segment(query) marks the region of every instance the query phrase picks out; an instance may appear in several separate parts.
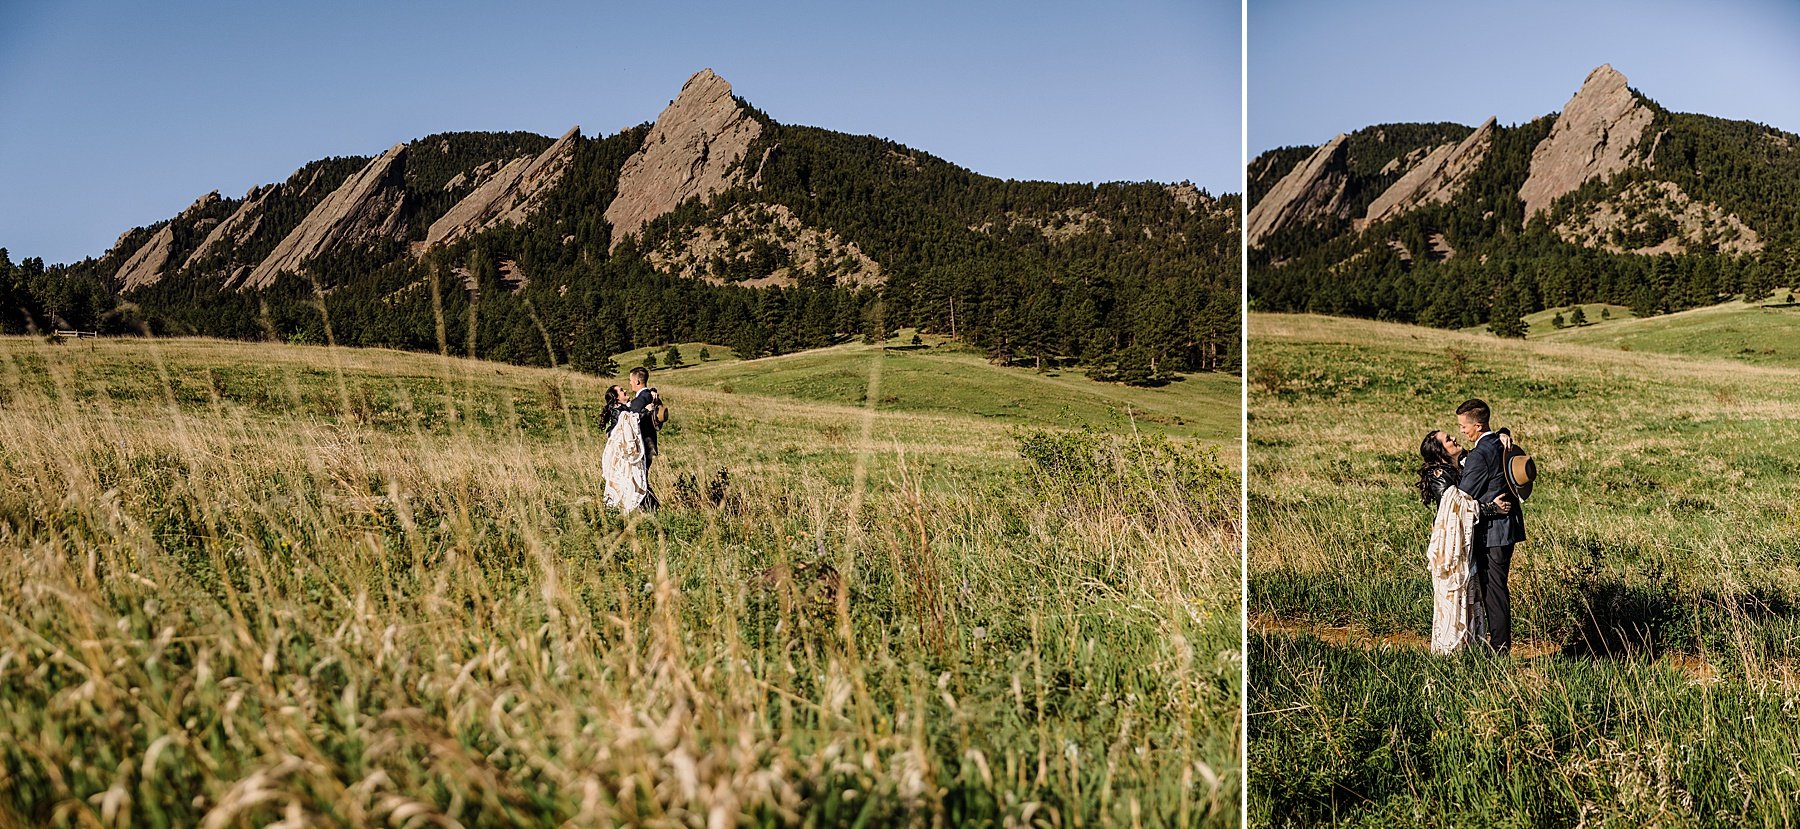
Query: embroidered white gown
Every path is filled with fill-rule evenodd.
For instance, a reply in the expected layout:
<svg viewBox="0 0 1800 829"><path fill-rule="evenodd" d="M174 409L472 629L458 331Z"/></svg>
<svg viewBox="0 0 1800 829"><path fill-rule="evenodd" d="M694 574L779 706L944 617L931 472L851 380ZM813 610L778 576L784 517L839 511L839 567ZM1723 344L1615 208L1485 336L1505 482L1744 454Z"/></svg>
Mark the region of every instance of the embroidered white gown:
<svg viewBox="0 0 1800 829"><path fill-rule="evenodd" d="M1431 647L1432 653L1449 654L1474 641L1477 631L1473 551L1473 535L1480 507L1473 498L1455 486L1449 486L1440 499L1428 549L1428 563L1433 585L1433 617Z"/></svg>
<svg viewBox="0 0 1800 829"><path fill-rule="evenodd" d="M604 503L628 513L641 507L648 493L646 448L640 427L640 414L628 411L622 411L608 436L602 454L602 467L604 482Z"/></svg>

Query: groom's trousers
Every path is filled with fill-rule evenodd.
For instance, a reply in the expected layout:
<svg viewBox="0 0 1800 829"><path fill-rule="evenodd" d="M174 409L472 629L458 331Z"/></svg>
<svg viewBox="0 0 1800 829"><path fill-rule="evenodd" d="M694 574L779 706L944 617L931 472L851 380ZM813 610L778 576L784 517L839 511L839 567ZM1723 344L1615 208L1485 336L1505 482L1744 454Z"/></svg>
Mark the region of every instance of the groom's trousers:
<svg viewBox="0 0 1800 829"><path fill-rule="evenodd" d="M1508 545L1483 548L1476 558L1476 576L1481 588L1490 646L1494 651L1504 654L1509 652L1511 639L1510 595L1508 588L1508 578L1514 545Z"/></svg>

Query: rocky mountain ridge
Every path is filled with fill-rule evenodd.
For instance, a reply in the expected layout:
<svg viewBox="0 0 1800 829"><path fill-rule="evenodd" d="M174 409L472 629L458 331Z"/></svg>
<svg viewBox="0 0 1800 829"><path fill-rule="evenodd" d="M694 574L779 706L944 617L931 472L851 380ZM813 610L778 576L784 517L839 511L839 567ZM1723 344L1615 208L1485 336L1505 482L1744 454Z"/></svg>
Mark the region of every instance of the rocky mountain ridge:
<svg viewBox="0 0 1800 829"><path fill-rule="evenodd" d="M1352 175L1351 165L1375 166L1374 159L1362 159L1346 148L1352 139L1393 125L1339 135L1309 153L1302 162L1283 168L1281 158L1303 148L1266 152L1250 164L1253 196L1259 188L1253 182L1274 180L1249 209L1250 245L1255 248L1285 229L1318 226L1333 236L1345 231L1357 234L1428 205L1454 202L1487 159L1497 134L1523 127L1501 127L1491 118L1458 141L1418 146L1380 146L1384 155L1375 175ZM1608 64L1595 68L1560 111L1542 120L1549 124L1548 133L1532 145L1529 160L1517 182L1509 185L1522 207L1520 226L1548 214L1557 202L1593 183L1606 190L1626 173L1656 175L1655 151L1669 130L1652 131L1659 109L1630 88L1626 77ZM1345 203L1344 193L1399 175L1379 188L1360 217L1340 224L1354 205ZM1719 222L1755 233L1748 220L1703 199L1694 206L1700 213L1720 215ZM1705 246L1705 238L1671 237L1640 249L1657 253ZM1568 233L1567 239L1588 239L1592 234ZM1779 131L1769 131L1770 141L1782 141ZM1746 252L1741 244L1730 251ZM1694 221L1681 226L1698 228ZM1496 212L1490 204L1484 213Z"/></svg>
<svg viewBox="0 0 1800 829"><path fill-rule="evenodd" d="M1498 319L1509 334L1529 311L1581 301L1624 303L1647 315L1800 282L1800 138L1763 124L1669 111L1630 86L1625 74L1606 64L1592 70L1559 111L1521 124L1499 125L1492 117L1475 129L1452 124L1382 124L1340 134L1319 147L1285 147L1265 152L1250 162L1250 299L1260 307L1372 316L1462 327Z"/></svg>
<svg viewBox="0 0 1800 829"><path fill-rule="evenodd" d="M440 133L398 144L372 156L324 158L233 199L211 194L171 219L125 232L104 256L25 272L31 301L0 328L46 326L446 350L515 362L606 370L607 356L673 341L715 341L749 356L831 344L850 336L885 337L900 326L942 332L1005 362L1030 355L1033 366L1080 361L1097 375L1160 383L1170 371L1229 369L1235 365L1240 203L1183 182L1062 183L992 179L887 139L777 122L738 97L722 76L702 69L654 120L602 137L570 129L559 138L520 132Z"/></svg>

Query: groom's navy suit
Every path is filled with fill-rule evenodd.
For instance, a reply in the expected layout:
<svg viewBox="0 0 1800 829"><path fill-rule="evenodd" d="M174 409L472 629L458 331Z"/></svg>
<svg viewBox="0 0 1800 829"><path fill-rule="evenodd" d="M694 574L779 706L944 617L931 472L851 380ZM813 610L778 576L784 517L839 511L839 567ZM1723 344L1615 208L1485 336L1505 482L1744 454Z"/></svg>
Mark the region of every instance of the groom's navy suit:
<svg viewBox="0 0 1800 829"><path fill-rule="evenodd" d="M1525 539L1523 508L1509 492L1504 477L1504 451L1498 435L1490 432L1480 437L1463 460L1459 488L1480 503L1490 503L1500 495L1507 495L1513 503L1511 513L1478 518L1474 532L1476 577L1482 588L1491 646L1499 652L1509 651L1511 635L1510 598L1507 584L1514 545Z"/></svg>
<svg viewBox="0 0 1800 829"><path fill-rule="evenodd" d="M639 414L639 426L646 453L646 468L650 465L651 460L658 454L657 429L650 412L654 399L654 391L648 387L639 391L626 406L626 410Z"/></svg>

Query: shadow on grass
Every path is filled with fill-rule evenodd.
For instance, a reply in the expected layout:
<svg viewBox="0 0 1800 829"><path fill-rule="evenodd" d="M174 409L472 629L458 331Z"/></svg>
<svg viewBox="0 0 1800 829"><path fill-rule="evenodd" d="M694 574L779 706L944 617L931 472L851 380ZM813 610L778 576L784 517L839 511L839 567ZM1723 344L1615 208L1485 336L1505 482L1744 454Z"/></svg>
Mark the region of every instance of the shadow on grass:
<svg viewBox="0 0 1800 829"><path fill-rule="evenodd" d="M1720 643L1713 641L1717 636L1733 630L1744 631L1772 625L1786 627L1800 621L1800 607L1793 596L1765 586L1728 594L1715 591L1688 592L1671 585L1652 582L1632 584L1616 578L1583 579L1574 597L1575 625L1563 643L1563 656L1596 659L1654 659L1672 651L1699 655Z"/></svg>

